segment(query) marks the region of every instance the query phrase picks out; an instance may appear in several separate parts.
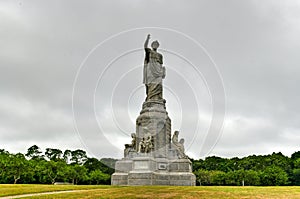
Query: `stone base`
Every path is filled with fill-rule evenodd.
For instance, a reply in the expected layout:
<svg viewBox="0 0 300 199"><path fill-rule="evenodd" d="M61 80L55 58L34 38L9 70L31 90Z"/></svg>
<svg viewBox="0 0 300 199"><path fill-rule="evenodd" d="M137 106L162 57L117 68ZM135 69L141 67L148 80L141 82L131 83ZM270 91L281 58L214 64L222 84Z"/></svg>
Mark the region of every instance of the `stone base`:
<svg viewBox="0 0 300 199"><path fill-rule="evenodd" d="M116 173L112 174L111 185L131 185L135 186L142 185L156 185L191 186L196 186L196 176L192 173L191 162L187 159L182 159L170 160L162 158L140 157L129 160L124 159L116 162Z"/></svg>
<svg viewBox="0 0 300 199"><path fill-rule="evenodd" d="M196 184L196 179L194 173L184 172L160 173L155 172L151 172L137 173L132 172L128 174L124 173L115 173L112 175L112 179L111 184L114 185L128 185L132 186L153 185L158 185L177 186L195 186Z"/></svg>
<svg viewBox="0 0 300 199"><path fill-rule="evenodd" d="M128 173L114 173L113 175L112 173L111 180L111 184L114 185L128 185Z"/></svg>

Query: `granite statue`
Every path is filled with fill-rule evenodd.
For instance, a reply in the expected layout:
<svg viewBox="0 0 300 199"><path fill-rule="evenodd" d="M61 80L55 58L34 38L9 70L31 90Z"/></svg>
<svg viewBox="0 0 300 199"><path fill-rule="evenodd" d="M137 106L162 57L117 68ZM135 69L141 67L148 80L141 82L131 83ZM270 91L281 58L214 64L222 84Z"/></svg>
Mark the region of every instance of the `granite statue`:
<svg viewBox="0 0 300 199"><path fill-rule="evenodd" d="M159 44L158 40L151 42L151 49L147 47L150 40L150 34L148 34L144 44L145 56L143 68L143 82L146 88L146 98L142 106L142 110L136 120L136 132L131 134L132 139L131 144L125 144L124 154L124 158L116 162L115 168L115 172L112 176L111 181L112 185L158 185L195 186L195 176L192 172L192 167L191 162L185 154L184 145L184 139L178 139L179 131L175 131L171 138L171 121L166 110L166 101L163 97L163 80L166 75L166 70L163 64L163 56L157 51Z"/></svg>
<svg viewBox="0 0 300 199"><path fill-rule="evenodd" d="M149 134L148 134L144 137L143 137L139 144L139 145L138 149L139 148L138 152L141 153L147 153L151 152L151 151L153 148L153 137Z"/></svg>
<svg viewBox="0 0 300 199"><path fill-rule="evenodd" d="M172 137L172 144L174 145L172 145L175 149L177 157L181 159L184 158L188 158L185 154L184 144L184 140L183 138L178 141L178 139L179 131L175 131Z"/></svg>
<svg viewBox="0 0 300 199"><path fill-rule="evenodd" d="M163 58L162 54L158 53L157 50L159 46L159 42L157 40L153 41L151 45L152 49L148 48L148 44L150 39L150 34L148 34L146 40L144 44L145 53L143 81L146 87L146 101L152 99L163 99L162 94L163 90L162 83L162 79L165 78L165 68L162 66L163 62Z"/></svg>
<svg viewBox="0 0 300 199"><path fill-rule="evenodd" d="M134 133L132 133L131 136L132 139L131 144L125 144L124 155L124 157L128 157L129 153L132 152L136 152L136 134Z"/></svg>

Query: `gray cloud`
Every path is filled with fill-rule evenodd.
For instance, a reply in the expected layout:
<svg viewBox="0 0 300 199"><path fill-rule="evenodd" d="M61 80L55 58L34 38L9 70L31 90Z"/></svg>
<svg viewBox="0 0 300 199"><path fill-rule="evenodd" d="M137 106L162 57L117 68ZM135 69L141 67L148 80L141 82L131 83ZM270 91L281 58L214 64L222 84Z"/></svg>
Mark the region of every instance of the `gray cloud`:
<svg viewBox="0 0 300 199"><path fill-rule="evenodd" d="M298 86L300 79L299 59L300 37L300 4L295 1L240 1L236 0L222 1L148 1L55 1L47 2L29 1L19 1L1 1L0 6L0 69L0 147L13 152L24 151L31 145L36 144L42 147L73 148L82 148L99 157L121 157L123 144L130 142L129 133L135 129L134 122L139 113L144 96L140 67L119 79L123 74L143 64L143 53L142 49L125 55L110 66L96 90L97 81L101 73L110 61L128 50L142 48L145 35L151 30L153 38L160 41L164 56L164 61L168 69L167 74L165 93L168 111L173 123L173 127L181 131L180 136L185 137L189 155L198 158L211 118L211 100L203 79L199 78L191 66L168 51L175 52L186 57L205 75L211 64L207 56L200 48L181 35L158 29L137 30L119 36L104 43L88 58L79 75L76 83L74 101L75 113L79 135L74 131L72 109L72 96L73 84L79 66L93 48L113 34L133 28L154 26L175 29L193 37L204 46L218 66L223 80L226 93L226 107L227 115L222 136L211 154L226 156L241 156L251 154L265 154L274 151L281 151L288 155L299 149L300 118ZM125 134L120 131L110 117L111 109L111 101L118 121ZM105 133L99 129L97 120L105 124ZM117 144L111 142L108 135L112 136ZM110 95L115 85L113 100ZM198 120L200 128L195 131ZM94 93L97 101L94 108ZM135 88L137 93L130 96ZM203 77L213 80L213 76Z"/></svg>

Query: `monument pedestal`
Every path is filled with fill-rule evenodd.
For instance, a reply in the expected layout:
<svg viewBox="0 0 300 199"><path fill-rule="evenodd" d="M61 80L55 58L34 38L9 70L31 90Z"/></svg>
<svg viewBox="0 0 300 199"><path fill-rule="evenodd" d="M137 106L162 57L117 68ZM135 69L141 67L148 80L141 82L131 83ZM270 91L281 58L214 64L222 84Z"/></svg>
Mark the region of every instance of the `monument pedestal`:
<svg viewBox="0 0 300 199"><path fill-rule="evenodd" d="M163 185L186 186L195 186L196 179L194 174L192 173L191 162L187 159L183 159L171 160L162 158L144 157L137 157L130 160L123 159L116 162L116 172L112 176L112 185Z"/></svg>
<svg viewBox="0 0 300 199"><path fill-rule="evenodd" d="M130 146L128 143L125 156L122 160L117 161L115 167L115 172L112 176L111 185L163 185L186 186L195 186L196 182L195 176L192 172L192 168L190 160L185 156L179 155L178 148L175 147L179 144L174 138L171 143L171 121L166 110L165 104L165 100L150 100L143 103L143 108L139 116L136 121L136 135L133 137L134 141Z"/></svg>

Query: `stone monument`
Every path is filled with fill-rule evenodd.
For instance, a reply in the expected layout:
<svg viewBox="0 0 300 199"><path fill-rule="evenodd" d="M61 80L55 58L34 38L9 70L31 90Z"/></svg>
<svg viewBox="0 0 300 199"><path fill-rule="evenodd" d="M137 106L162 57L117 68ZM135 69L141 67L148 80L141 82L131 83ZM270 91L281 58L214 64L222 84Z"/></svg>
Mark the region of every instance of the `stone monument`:
<svg viewBox="0 0 300 199"><path fill-rule="evenodd" d="M168 115L165 105L166 101L163 97L163 88L162 81L165 77L166 71L163 65L163 56L156 51L159 46L158 41L153 41L151 45L152 49L148 48L148 44L150 39L150 33L144 43L145 55L143 75L143 82L146 87L146 98L139 116L136 121L136 133L131 134L132 140L131 144L125 144L124 154L124 158L116 162L115 168L115 172L112 176L111 185L172 185L195 186L195 176L192 172L191 162L185 154L184 147L184 138L178 141L179 131L175 131L172 137L171 132L171 120Z"/></svg>

